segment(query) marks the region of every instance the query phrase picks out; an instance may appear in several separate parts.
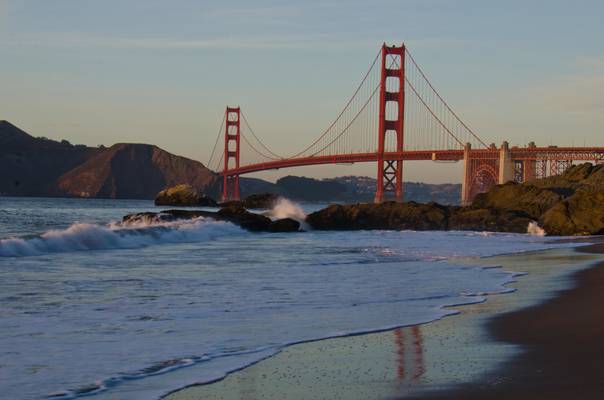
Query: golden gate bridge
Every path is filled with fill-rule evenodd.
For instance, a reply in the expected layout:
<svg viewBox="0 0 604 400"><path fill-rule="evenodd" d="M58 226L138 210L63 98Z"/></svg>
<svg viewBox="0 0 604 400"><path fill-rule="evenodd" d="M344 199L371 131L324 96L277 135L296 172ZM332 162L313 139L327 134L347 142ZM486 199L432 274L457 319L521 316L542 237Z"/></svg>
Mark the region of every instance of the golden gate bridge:
<svg viewBox="0 0 604 400"><path fill-rule="evenodd" d="M223 176L223 200L239 200L239 175L261 171L311 165L377 162L377 180L375 203L389 199L403 201L403 162L423 160L449 162L464 161L461 204L468 204L477 194L487 190L494 185L511 181L524 182L537 178L560 174L576 161L604 162L604 147L538 147L533 142L524 147L510 147L506 141L499 148L493 144L487 145L453 110L435 89L404 44L400 46L389 46L383 44L360 83L336 118L306 147L288 155L280 155L269 148L253 130L240 107L227 107L208 165ZM219 145L222 136L222 150Z"/></svg>

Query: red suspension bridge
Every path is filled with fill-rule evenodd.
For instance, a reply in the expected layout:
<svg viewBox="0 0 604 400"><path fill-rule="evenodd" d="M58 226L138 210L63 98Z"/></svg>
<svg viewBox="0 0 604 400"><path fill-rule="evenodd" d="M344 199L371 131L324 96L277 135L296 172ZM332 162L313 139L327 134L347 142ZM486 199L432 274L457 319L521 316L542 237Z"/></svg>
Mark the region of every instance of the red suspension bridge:
<svg viewBox="0 0 604 400"><path fill-rule="evenodd" d="M254 131L240 108L227 107L208 165L223 175L223 200L239 199L239 175L261 171L311 165L368 162L377 162L377 183L375 201L380 203L390 197L396 201L403 201L403 161L427 160L447 162L464 161L462 203L469 203L476 194L488 190L491 186L511 181L523 182L533 179L561 173L575 161L604 162L604 147L538 147L531 143L525 147L511 147L505 142L499 147L488 144L465 124L435 89L405 46L388 46L384 44L349 100L330 125L307 147L287 156L277 154L266 145ZM219 146L221 136L224 148Z"/></svg>

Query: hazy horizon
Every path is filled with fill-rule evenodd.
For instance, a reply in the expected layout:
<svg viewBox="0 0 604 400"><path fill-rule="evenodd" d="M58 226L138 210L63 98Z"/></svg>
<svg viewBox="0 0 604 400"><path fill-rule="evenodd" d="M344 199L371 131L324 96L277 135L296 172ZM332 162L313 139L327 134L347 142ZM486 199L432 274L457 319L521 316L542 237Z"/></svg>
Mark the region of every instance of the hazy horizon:
<svg viewBox="0 0 604 400"><path fill-rule="evenodd" d="M226 104L241 106L258 134L279 153L291 153L314 139L331 122L351 94L382 43L406 43L436 87L459 115L487 142L509 141L514 146L534 141L541 145L603 145L604 87L603 3L594 1L543 1L488 4L478 1L449 2L445 0L356 2L254 2L235 1L224 5L217 1L135 2L53 1L0 1L0 50L4 56L0 68L0 116L33 135L90 145L136 142L155 144L171 152L207 163ZM289 169L253 175L271 180L287 174L320 177L351 175L375 176L375 164L359 164L352 166L323 166ZM459 182L461 165L406 162L406 181Z"/></svg>

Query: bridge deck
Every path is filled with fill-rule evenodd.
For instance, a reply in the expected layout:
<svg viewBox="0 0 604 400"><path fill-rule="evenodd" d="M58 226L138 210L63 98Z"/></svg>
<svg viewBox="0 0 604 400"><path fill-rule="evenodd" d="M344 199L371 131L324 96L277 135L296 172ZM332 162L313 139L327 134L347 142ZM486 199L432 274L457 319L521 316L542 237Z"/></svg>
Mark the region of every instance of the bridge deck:
<svg viewBox="0 0 604 400"><path fill-rule="evenodd" d="M234 168L227 171L227 176L239 175L268 170L304 166L331 164L346 164L364 162L378 162L378 153L353 153L349 154L292 158L246 165L239 168ZM597 161L604 160L604 147L538 147L524 148L512 147L510 150L513 160L541 160L546 159L551 160ZM425 161L459 161L464 159L464 149L457 150L413 150L398 152L390 152L384 153L384 160ZM472 159L497 159L499 155L499 149L474 149L469 152Z"/></svg>

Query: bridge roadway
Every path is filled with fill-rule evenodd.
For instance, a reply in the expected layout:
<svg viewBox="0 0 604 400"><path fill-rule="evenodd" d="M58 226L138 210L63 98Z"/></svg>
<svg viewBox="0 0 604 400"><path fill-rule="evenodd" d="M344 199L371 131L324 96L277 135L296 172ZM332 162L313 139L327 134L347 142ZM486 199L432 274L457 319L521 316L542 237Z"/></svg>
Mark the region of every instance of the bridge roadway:
<svg viewBox="0 0 604 400"><path fill-rule="evenodd" d="M241 175L260 171L303 166L330 164L346 164L362 162L378 162L378 152L375 153L359 153L332 155L303 157L277 160L247 165L226 170L226 176ZM510 147L511 159L519 161L556 160L588 161L604 162L604 147ZM387 152L382 156L385 161L401 160L408 161L460 161L464 159L464 149L457 150L407 150L400 152ZM496 148L470 150L470 159L495 160L500 157L500 149Z"/></svg>

